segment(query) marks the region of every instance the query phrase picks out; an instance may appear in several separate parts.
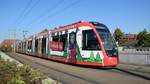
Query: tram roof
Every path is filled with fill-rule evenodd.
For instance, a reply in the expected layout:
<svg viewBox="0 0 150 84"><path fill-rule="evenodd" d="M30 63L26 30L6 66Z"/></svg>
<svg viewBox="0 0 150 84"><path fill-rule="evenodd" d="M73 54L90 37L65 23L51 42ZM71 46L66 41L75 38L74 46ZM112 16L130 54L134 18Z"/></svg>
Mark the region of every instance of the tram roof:
<svg viewBox="0 0 150 84"><path fill-rule="evenodd" d="M69 25L56 27L53 29L48 31L55 32L57 32L70 29L76 28L80 26L92 26L93 28L93 25L89 22L83 21L85 22L80 21L79 22L73 23Z"/></svg>

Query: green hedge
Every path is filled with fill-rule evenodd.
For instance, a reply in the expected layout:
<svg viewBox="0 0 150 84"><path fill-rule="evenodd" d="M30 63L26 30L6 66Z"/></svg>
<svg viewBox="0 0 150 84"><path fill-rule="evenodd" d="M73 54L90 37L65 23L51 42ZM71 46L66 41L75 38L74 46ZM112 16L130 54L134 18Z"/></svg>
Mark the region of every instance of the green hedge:
<svg viewBox="0 0 150 84"><path fill-rule="evenodd" d="M8 60L6 61L2 59L0 59L0 84L42 84L42 80L45 78L43 74L40 72L38 71L40 70L33 70L30 66L25 64L20 66L15 62L12 62Z"/></svg>

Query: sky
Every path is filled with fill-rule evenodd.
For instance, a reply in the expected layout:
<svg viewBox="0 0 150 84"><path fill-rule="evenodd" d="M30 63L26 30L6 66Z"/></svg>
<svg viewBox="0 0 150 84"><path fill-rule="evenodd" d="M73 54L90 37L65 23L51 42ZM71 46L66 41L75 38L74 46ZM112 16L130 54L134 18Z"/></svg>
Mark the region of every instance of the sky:
<svg viewBox="0 0 150 84"><path fill-rule="evenodd" d="M96 21L105 24L110 30L113 33L116 28L120 28L123 32L128 33L134 33L136 34L146 28L149 32L150 30L150 0L0 0L0 41L4 40L5 39L13 38L14 34L15 31L16 33L16 38L18 39L22 39L23 37L23 31L27 31L27 35L25 36L29 36L37 33L41 31L46 28L51 29L55 28L54 27L67 25L75 22L82 21Z"/></svg>

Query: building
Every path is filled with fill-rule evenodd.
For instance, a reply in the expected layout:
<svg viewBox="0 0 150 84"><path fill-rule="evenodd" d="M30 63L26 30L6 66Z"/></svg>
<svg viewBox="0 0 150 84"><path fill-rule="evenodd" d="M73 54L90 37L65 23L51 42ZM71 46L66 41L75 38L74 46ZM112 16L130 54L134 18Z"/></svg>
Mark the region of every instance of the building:
<svg viewBox="0 0 150 84"><path fill-rule="evenodd" d="M128 34L124 34L124 36L122 40L123 40L122 46L132 47L136 45L135 44L138 42L137 38L137 34L133 34L129 33Z"/></svg>
<svg viewBox="0 0 150 84"><path fill-rule="evenodd" d="M127 33L129 34L124 34L124 38L123 39L127 41L133 41L137 40L137 34L133 34Z"/></svg>

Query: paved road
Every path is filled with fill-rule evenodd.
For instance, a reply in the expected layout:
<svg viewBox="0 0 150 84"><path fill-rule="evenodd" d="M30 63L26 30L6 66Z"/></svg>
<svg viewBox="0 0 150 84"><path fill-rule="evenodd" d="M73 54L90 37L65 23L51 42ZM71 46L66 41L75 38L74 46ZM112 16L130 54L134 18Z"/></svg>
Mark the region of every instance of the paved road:
<svg viewBox="0 0 150 84"><path fill-rule="evenodd" d="M100 68L92 67L94 68L88 67L84 67L71 65L47 60L29 56L16 53L8 53L10 56L18 60L23 63L27 63L32 65L34 69L35 68L36 68L40 70L48 76L61 82L65 84L150 84L150 80L145 78L143 78L137 75L128 73L120 70L114 69L108 69Z"/></svg>

